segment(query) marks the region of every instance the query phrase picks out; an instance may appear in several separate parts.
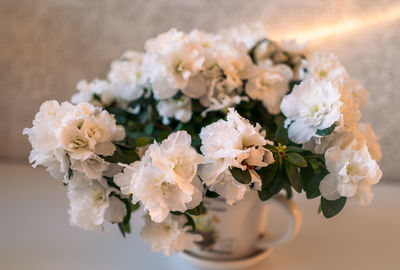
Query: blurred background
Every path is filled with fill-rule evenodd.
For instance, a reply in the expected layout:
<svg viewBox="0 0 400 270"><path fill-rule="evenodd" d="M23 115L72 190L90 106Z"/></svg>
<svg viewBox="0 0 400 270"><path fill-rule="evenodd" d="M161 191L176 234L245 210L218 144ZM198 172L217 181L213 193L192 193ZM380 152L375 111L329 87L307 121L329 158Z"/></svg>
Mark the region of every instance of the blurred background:
<svg viewBox="0 0 400 270"><path fill-rule="evenodd" d="M187 32L194 28L207 31L216 31L221 28L260 21L266 25L270 39L293 38L308 39L311 48L333 52L338 55L352 77L359 79L370 92L370 101L363 111L364 121L369 121L381 139L383 154L381 164L384 174L383 181L395 181L399 179L400 173L397 168L400 149L400 88L400 77L398 65L400 61L400 0L337 0L333 1L315 0L302 1L298 0L253 0L249 1L231 0L171 0L167 1L117 0L0 0L0 89L1 93L0 112L3 117L0 127L0 159L26 162L30 147L26 136L21 135L23 128L29 126L41 103L48 99L68 100L75 91L76 83L81 79L104 78L112 60L118 58L127 49L142 50L146 40L173 27Z"/></svg>
<svg viewBox="0 0 400 270"><path fill-rule="evenodd" d="M383 158L380 163L384 175L381 184L374 187L375 201L368 207L350 206L340 215L329 221L317 214L318 201L305 199L303 194L295 194L295 201L300 205L304 219L302 231L290 244L277 248L263 265L253 269L399 269L398 254L400 220L397 214L400 208L399 185L390 185L400 181L399 161L400 155L400 0L225 0L0 0L0 112L1 118L0 134L0 269L161 269L190 269L178 257L168 258L160 254L151 252L149 246L144 244L138 235L142 221L138 212L132 220L134 234L123 240L115 226L105 224L105 233L85 231L69 226L67 210L68 204L64 188L60 182L52 179L44 169L32 169L28 164L29 144L27 136L22 135L23 128L31 126L33 118L43 101L54 99L61 101L69 100L78 81L84 79L105 78L111 61L128 49L142 50L146 40L173 27L187 32L194 28L206 31L213 31L246 23L263 22L271 39L308 39L310 49L329 51L336 53L351 76L360 80L370 92L370 101L363 109L363 120L371 123L381 140Z"/></svg>

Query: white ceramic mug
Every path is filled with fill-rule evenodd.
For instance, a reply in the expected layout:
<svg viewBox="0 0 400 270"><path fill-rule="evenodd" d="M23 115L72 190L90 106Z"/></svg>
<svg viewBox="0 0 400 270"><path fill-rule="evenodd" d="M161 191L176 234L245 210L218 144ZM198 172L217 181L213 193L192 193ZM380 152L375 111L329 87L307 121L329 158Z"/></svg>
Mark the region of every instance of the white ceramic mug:
<svg viewBox="0 0 400 270"><path fill-rule="evenodd" d="M260 201L256 191L246 193L245 198L232 206L227 205L224 199L220 197L216 198L206 198L203 203L207 210L206 214L194 218L196 226L196 232L203 236L203 241L199 242L196 248L189 252L206 259L219 260L232 260L244 258L253 254L259 250L268 248L280 245L289 240L298 232L301 224L301 215L297 206L294 201L286 199L283 195L279 195L272 198L267 202ZM279 236L271 238L267 233L267 224L268 210L270 202L276 203L289 218L285 232Z"/></svg>

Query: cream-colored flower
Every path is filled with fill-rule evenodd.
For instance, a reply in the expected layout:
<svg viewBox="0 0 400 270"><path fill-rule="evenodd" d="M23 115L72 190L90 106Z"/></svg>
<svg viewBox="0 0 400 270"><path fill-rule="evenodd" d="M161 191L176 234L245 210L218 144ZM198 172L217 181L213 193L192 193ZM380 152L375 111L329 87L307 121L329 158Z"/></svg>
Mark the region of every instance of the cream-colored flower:
<svg viewBox="0 0 400 270"><path fill-rule="evenodd" d="M193 200L198 201L199 193L202 193L202 186L198 184L199 180L196 176L198 164L203 162L204 158L197 153L195 149L191 147L191 137L184 131L180 131L172 134L160 144L155 143L150 146L142 160L129 165L125 165L124 172L115 176L114 181L120 187L123 194L132 194L134 202L141 201L145 208L149 213L153 221L158 222L165 220L171 211L178 211L183 212L187 210L189 206L193 206Z"/></svg>
<svg viewBox="0 0 400 270"><path fill-rule="evenodd" d="M142 68L143 54L135 51L126 51L119 60L112 62L110 71L108 74L108 78L110 82L110 86L114 94L124 101L128 101L127 102L135 100L139 98L143 95L145 82L146 79L143 73Z"/></svg>
<svg viewBox="0 0 400 270"><path fill-rule="evenodd" d="M73 104L77 104L87 102L99 107L108 106L118 98L113 91L111 87L109 82L104 80L95 79L91 82L87 82L86 80L82 80L78 82L77 87L78 92L72 96L71 101Z"/></svg>
<svg viewBox="0 0 400 270"><path fill-rule="evenodd" d="M309 73L310 71L312 78L319 79L333 80L340 79L344 79L349 77L345 69L340 62L336 55L332 53L328 53L322 52L317 51L312 53L307 57Z"/></svg>
<svg viewBox="0 0 400 270"><path fill-rule="evenodd" d="M200 53L204 58L204 62L201 71L189 81L187 86L184 92L189 96L193 98L198 98L200 102L206 109L203 113L203 118L209 111L225 110L231 106L235 106L244 100L248 100L247 97L241 96L243 91L243 80L247 78L252 65L251 60L248 55L246 47L244 45L222 39L220 35L212 35L198 31L192 31L188 36L190 40L198 44L200 49Z"/></svg>
<svg viewBox="0 0 400 270"><path fill-rule="evenodd" d="M272 153L263 146L273 143L265 139L265 131L260 132L261 127L257 124L256 126L251 125L247 120L243 118L233 109L229 109L226 121L222 119L207 126L202 129L200 135L202 142L201 150L208 162L200 167L199 174L200 178L209 186L220 185L221 183L230 182L230 174L228 171L229 168L234 167L244 170L248 170L253 174L257 175L253 168L266 166L274 161ZM240 188L240 192L246 189L241 187L241 183L236 183ZM254 177L254 179L259 179L259 177Z"/></svg>
<svg viewBox="0 0 400 270"><path fill-rule="evenodd" d="M381 147L377 141L379 140L379 137L375 135L375 134L370 124L364 123L360 123L359 127L366 140L366 145L367 143L368 150L372 158L378 162L381 159L382 155L381 151Z"/></svg>
<svg viewBox="0 0 400 270"><path fill-rule="evenodd" d="M160 223L156 223L152 221L150 217L147 215L143 217L145 218L145 225L141 232L141 236L145 242L150 243L152 251L157 252L161 252L168 256L172 255L174 253L181 252L185 250L189 250L194 247L194 242L203 240L201 236L197 234L189 233L190 227L184 225L187 221L184 216L169 215L164 221Z"/></svg>
<svg viewBox="0 0 400 270"><path fill-rule="evenodd" d="M310 79L303 81L300 85L296 85L291 93L283 98L281 105L281 112L287 117L285 124L288 129L289 138L296 143L302 144L308 142L313 137L320 137L316 134L317 130L322 130L328 128L341 118L342 115L340 110L342 103L340 100L340 93L336 86L329 81L325 80L318 80Z"/></svg>
<svg viewBox="0 0 400 270"><path fill-rule="evenodd" d="M70 216L70 222L72 226L76 226L86 230L93 230L102 226L105 219L109 220L112 223L118 223L123 221L127 211L124 203L118 198L114 196L110 196L111 192L119 193L116 189L108 187L104 179L97 181L91 181L83 175L79 173L74 173L68 185L68 190L67 194L70 204L70 208L68 212Z"/></svg>
<svg viewBox="0 0 400 270"><path fill-rule="evenodd" d="M46 166L53 177L62 178L67 182L69 168L85 173L88 178L95 179L100 179L102 171L107 167L105 162L99 155L106 156L113 155L115 148L113 141L122 140L125 136L125 132L122 126L117 126L114 117L107 112L95 107L88 103L81 103L77 105L73 105L67 102L60 104L55 101L48 101L43 103L33 122L33 127L29 129L24 129L24 134L28 135L33 148L30 157L30 162L34 163L34 166L39 165Z"/></svg>
<svg viewBox="0 0 400 270"><path fill-rule="evenodd" d="M264 106L268 109L269 113L274 114L280 114L280 104L282 99L285 95L289 89L289 80L293 77L293 73L289 67L285 65L279 65L273 66L269 62L265 62L263 66L256 66L253 70L246 85L246 94L252 99L258 100L262 101Z"/></svg>
<svg viewBox="0 0 400 270"><path fill-rule="evenodd" d="M97 181L90 181L86 179L78 174L74 174L68 186L68 190L67 195L69 199L70 203L69 216L70 214L70 222L72 226L76 226L88 230L93 230L103 225L105 212L109 206L107 189Z"/></svg>
<svg viewBox="0 0 400 270"><path fill-rule="evenodd" d="M357 201L360 205L367 205L372 201L373 197L371 190L371 185L378 183L382 175L381 171L375 160L371 158L366 145L359 150L354 150L351 146L344 149L335 146L328 149L325 154L326 165L329 173L322 181L320 185L320 189L322 196L328 200L336 200L342 196L350 198Z"/></svg>
<svg viewBox="0 0 400 270"><path fill-rule="evenodd" d="M149 76L155 98L160 99L165 99L173 97L181 89L184 93L190 79L198 73L202 67L205 58L200 53L200 47L195 43L190 41L184 33L176 31L176 29L171 29L169 32L162 34L155 38L147 41L145 46L147 53L144 59L144 66L146 75ZM186 93L190 96L190 92Z"/></svg>
<svg viewBox="0 0 400 270"><path fill-rule="evenodd" d="M177 99L170 99L162 100L158 101L157 106L157 110L162 119L164 125L168 125L170 122L169 118L174 118L184 123L188 122L191 118L192 114L192 108L191 99L188 97L183 95L183 96Z"/></svg>
<svg viewBox="0 0 400 270"><path fill-rule="evenodd" d="M125 204L125 203L115 196L109 196L108 201L109 199L109 206L106 210L105 215L105 219L112 223L122 223L127 213L127 210Z"/></svg>

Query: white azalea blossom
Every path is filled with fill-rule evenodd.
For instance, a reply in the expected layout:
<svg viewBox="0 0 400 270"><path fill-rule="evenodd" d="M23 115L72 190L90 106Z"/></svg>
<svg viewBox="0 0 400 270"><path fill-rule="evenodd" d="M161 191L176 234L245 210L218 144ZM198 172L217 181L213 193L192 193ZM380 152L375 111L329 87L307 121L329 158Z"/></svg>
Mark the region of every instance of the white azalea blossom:
<svg viewBox="0 0 400 270"><path fill-rule="evenodd" d="M341 196L350 198L362 205L367 205L373 200L373 194L371 191L371 185L378 183L382 175L381 171L375 160L371 158L366 145L359 150L354 150L351 146L344 149L335 146L328 149L325 154L326 165L329 173L322 181L320 185L320 189L322 196L328 200L335 200L340 198Z"/></svg>
<svg viewBox="0 0 400 270"><path fill-rule="evenodd" d="M196 176L198 164L204 162L204 158L197 153L195 149L191 147L191 137L184 131L180 131L172 134L165 140L161 144L155 143L150 146L142 160L135 162L129 166L125 165L124 172L115 176L114 181L120 187L123 194L132 194L134 202L141 201L145 208L149 213L153 221L157 222L161 222L166 219L170 211L178 211L183 212L187 210L189 205L192 206L192 201L198 198L202 191L202 186L196 183L200 181Z"/></svg>
<svg viewBox="0 0 400 270"><path fill-rule="evenodd" d="M112 62L110 71L108 74L108 78L110 82L110 86L114 94L124 101L128 101L127 102L135 100L139 98L143 95L144 91L145 79L142 68L143 54L135 51L127 51L122 55L121 59L116 61Z"/></svg>
<svg viewBox="0 0 400 270"><path fill-rule="evenodd" d="M330 82L325 80L319 81L313 79L309 79L302 82L300 85L296 85L291 93L283 98L281 105L281 111L287 118L284 125L289 128L288 129L289 138L296 143L306 143L313 137L320 137L316 134L318 130L322 130L328 128L341 118L340 108L342 104L339 91L335 85Z"/></svg>
<svg viewBox="0 0 400 270"><path fill-rule="evenodd" d="M173 97L177 93L180 88L184 93L190 79L198 73L202 67L205 58L200 53L200 48L198 44L189 40L186 34L179 32L175 29L169 30L169 32L162 34L155 38L147 41L145 46L147 53L144 59L144 66L146 74L150 79L155 97L158 99L165 99ZM190 96L190 92L186 93Z"/></svg>
<svg viewBox="0 0 400 270"><path fill-rule="evenodd" d="M105 219L112 223L122 223L127 213L127 210L125 205L124 202L115 196L109 196L108 198L109 202L109 206L106 210L105 215Z"/></svg>
<svg viewBox="0 0 400 270"><path fill-rule="evenodd" d="M234 42L228 42L217 35L211 35L198 31L193 31L188 35L190 39L199 44L201 55L204 56L204 63L200 72L190 80L185 90L187 95L195 98L199 98L200 104L207 108L203 113L203 118L210 111L224 110L230 107L238 104L242 101L248 98L241 95L243 91L243 80L247 78L252 65L245 46Z"/></svg>
<svg viewBox="0 0 400 270"><path fill-rule="evenodd" d="M55 101L48 101L43 103L33 122L33 127L28 129L24 129L24 134L28 135L33 148L30 157L33 166L42 165L47 167L53 177L67 180L69 168L85 173L90 179L101 179L101 173L107 168L105 161L98 155L107 156L111 155L115 152L115 147L112 141L117 141L123 139L125 135L124 129L116 124L115 119L107 112L93 106L87 103L81 103L77 105L73 105L67 102L60 104Z"/></svg>
<svg viewBox="0 0 400 270"><path fill-rule="evenodd" d="M184 226L187 221L184 216L171 215L166 218L163 222L159 223L154 223L148 215L144 216L145 221L145 225L141 232L141 236L145 242L150 243L152 251L157 252L161 252L168 256L172 255L174 253L181 252L185 250L189 250L194 247L194 243L202 240L202 236L195 234L189 232L190 227Z"/></svg>
<svg viewBox="0 0 400 270"><path fill-rule="evenodd" d="M72 226L76 226L88 230L93 230L101 227L104 223L105 217L111 222L121 222L126 214L126 208L122 201L115 197L109 197L111 191L117 191L108 187L104 180L98 181L90 181L80 174L74 174L68 186L68 190L67 194L70 204L69 214L70 216L70 222Z"/></svg>
<svg viewBox="0 0 400 270"><path fill-rule="evenodd" d="M339 79L344 79L349 77L345 69L340 62L336 55L332 53L328 53L322 52L317 51L312 53L307 57L308 65L307 67L313 78L318 79L334 80Z"/></svg>
<svg viewBox="0 0 400 270"><path fill-rule="evenodd" d="M225 198L227 204L232 205L236 202L243 199L246 192L250 191L249 185L245 185L240 183L236 180L233 177L229 171L225 170L219 176L214 184L210 186L209 190L214 191L224 198Z"/></svg>
<svg viewBox="0 0 400 270"><path fill-rule="evenodd" d="M252 72L246 85L246 92L252 100L253 99L262 101L264 106L268 109L269 113L274 114L279 114L281 101L289 89L289 80L292 78L293 74L291 70L288 66L284 65L280 65L272 66L272 64L266 61L263 66L256 66Z"/></svg>
<svg viewBox="0 0 400 270"><path fill-rule="evenodd" d="M365 145L366 141L365 138L358 128L354 126L350 127L338 126L331 134L321 137L314 137L309 141L307 143L303 144L303 148L310 150L317 154L324 154L327 149L331 147L336 146L342 149L346 149L348 147L352 147L352 149L357 150L361 149Z"/></svg>
<svg viewBox="0 0 400 270"><path fill-rule="evenodd" d="M240 116L237 112L230 108L227 116L227 120L220 120L205 127L201 130L200 137L202 141L201 151L209 162L201 167L199 173L200 178L208 185L212 186L221 181L226 181L226 172L229 168L234 167L244 170L254 170L251 168L262 166L266 166L274 161L272 153L263 146L273 143L265 139L265 131L260 132L260 125L253 126L245 119Z"/></svg>
<svg viewBox="0 0 400 270"><path fill-rule="evenodd" d="M157 104L157 110L161 117L164 125L168 125L170 122L169 118L174 118L184 123L188 122L191 118L192 114L192 110L191 99L184 95L177 99L172 99L160 100Z"/></svg>
<svg viewBox="0 0 400 270"><path fill-rule="evenodd" d="M109 82L104 80L95 79L91 82L87 82L86 80L82 80L78 82L77 87L78 92L72 96L71 101L74 104L78 104L83 102L87 102L99 107L105 106L109 106L112 102L116 100L117 97L113 91Z"/></svg>
<svg viewBox="0 0 400 270"><path fill-rule="evenodd" d="M379 140L379 137L375 135L375 134L370 124L364 123L360 123L359 127L366 140L366 145L367 143L368 150L371 156L374 160L378 161L381 159L382 155L381 151L381 147L377 141Z"/></svg>

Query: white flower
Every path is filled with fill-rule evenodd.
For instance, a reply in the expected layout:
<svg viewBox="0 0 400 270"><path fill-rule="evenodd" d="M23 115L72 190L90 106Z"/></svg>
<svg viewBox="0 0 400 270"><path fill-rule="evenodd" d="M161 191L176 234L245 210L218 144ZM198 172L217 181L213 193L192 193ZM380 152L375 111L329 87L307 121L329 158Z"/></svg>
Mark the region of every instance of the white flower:
<svg viewBox="0 0 400 270"><path fill-rule="evenodd" d="M360 123L359 127L365 138L368 149L369 152L372 158L378 162L381 158L382 157L381 148L377 141L378 141L379 137L375 135L375 134L370 124L364 123Z"/></svg>
<svg viewBox="0 0 400 270"><path fill-rule="evenodd" d="M102 174L108 167L106 162L96 154L92 154L86 158L82 159L78 159L70 158L71 164L70 168L75 171L83 172L89 179L100 179L102 175Z"/></svg>
<svg viewBox="0 0 400 270"><path fill-rule="evenodd" d="M42 104L38 113L37 113L33 122L33 127L24 129L23 134L27 134L29 136L29 140L33 148L30 154L29 160L34 166L41 165L45 166L51 175L55 178L62 178L66 176L70 165L70 162L67 153L59 143L56 136L56 131L61 128L64 119L66 118L74 112L74 106L69 103L62 103L61 105L55 101L47 101Z"/></svg>
<svg viewBox="0 0 400 270"><path fill-rule="evenodd" d="M310 150L317 154L324 154L327 149L331 147L336 146L342 149L345 149L350 146L355 150L359 150L365 145L366 141L363 135L357 127L357 126L346 127L344 126L337 126L334 131L330 134L326 136L320 137L314 137L309 141L303 145L303 148Z"/></svg>
<svg viewBox="0 0 400 270"><path fill-rule="evenodd" d="M198 44L201 54L204 58L203 66L200 72L189 81L185 90L185 94L193 98L198 98L202 106L206 107L203 118L208 111L224 110L230 107L238 104L243 100L247 100L247 97L240 96L243 91L243 80L247 78L249 72L252 65L251 60L247 54L246 48L243 44L239 44L234 42L228 42L217 35L212 35L198 31L192 31L188 36L190 40Z"/></svg>
<svg viewBox="0 0 400 270"><path fill-rule="evenodd" d="M200 70L204 61L204 57L200 53L199 45L190 41L184 33L176 31L176 29L172 29L168 32L160 35L156 38L148 40L145 45L147 53L144 62L146 73L149 77L152 84L153 92L157 99L165 99L173 97L177 93L179 89L189 96L191 92L185 93L185 88L187 87L189 80L197 74Z"/></svg>
<svg viewBox="0 0 400 270"><path fill-rule="evenodd" d="M123 139L125 135L123 129L120 127L116 126L116 120L106 111L102 111L94 110L94 108L88 107L89 110L86 115L83 115L65 122L59 131L58 138L59 141L67 151L69 151L71 157L75 159L86 159L94 153L106 156L112 155L115 150L115 145L111 142L114 140L119 140ZM85 105L80 104L76 107L78 108Z"/></svg>
<svg viewBox="0 0 400 270"><path fill-rule="evenodd" d="M70 216L70 222L72 226L76 226L88 230L93 230L103 225L104 221L104 217L106 210L109 206L108 197L108 191L97 181L89 181L78 174L74 174L68 186L68 190L67 195L70 202L70 208L68 212Z"/></svg>
<svg viewBox="0 0 400 270"><path fill-rule="evenodd" d="M150 243L152 251L157 252L161 252L168 256L172 255L174 253L181 252L185 250L188 250L194 247L194 242L201 241L202 237L197 234L193 234L188 232L190 227L184 225L187 221L184 216L169 215L162 223L156 223L152 221L148 215L144 216L145 221L145 225L141 232L141 236L145 242Z"/></svg>
<svg viewBox="0 0 400 270"><path fill-rule="evenodd" d="M340 81L336 81L336 84L340 90L342 106L341 107L342 118L339 122L339 124L348 127L352 127L357 126L360 120L362 115L360 109L361 106L366 103L368 97L368 93L366 89L362 87L362 85L357 81L349 78Z"/></svg>
<svg viewBox="0 0 400 270"><path fill-rule="evenodd" d="M280 104L283 97L289 89L289 80L292 78L293 74L291 70L288 66L284 65L279 65L273 66L267 62L262 66L257 66L254 68L246 85L246 93L253 99L262 101L264 106L268 109L269 113L274 114L280 114Z"/></svg>
<svg viewBox="0 0 400 270"><path fill-rule="evenodd" d="M312 79L303 81L300 85L295 86L291 94L284 97L281 104L281 112L288 118L285 122L286 126L290 125L288 129L289 138L296 143L306 143L313 137L320 137L315 133L319 130L328 128L341 118L340 108L342 104L339 91L331 82L325 80L319 81Z"/></svg>
<svg viewBox="0 0 400 270"><path fill-rule="evenodd" d="M341 64L338 58L332 53L318 52L314 52L307 57L308 63L308 69L311 73L312 77L316 79L324 79L331 80L348 78L348 75L345 69Z"/></svg>
<svg viewBox="0 0 400 270"><path fill-rule="evenodd" d="M198 200L199 195L202 191L202 186L196 183L200 181L196 176L198 164L203 162L204 158L197 153L195 149L191 147L191 137L184 131L180 131L172 134L160 144L155 143L150 146L142 160L134 163L126 167L123 173L116 175L114 179L116 184L121 187L122 194L132 194L134 202L141 201L146 211L147 209L153 221L158 222L162 222L168 216L170 211L179 211L183 212L188 209L188 205L192 206L193 200Z"/></svg>
<svg viewBox="0 0 400 270"><path fill-rule="evenodd" d="M160 115L163 119L163 124L166 125L170 124L169 118L174 118L184 123L188 122L191 118L192 114L192 110L191 99L184 95L177 99L172 99L160 100L157 104L157 110Z"/></svg>
<svg viewBox="0 0 400 270"><path fill-rule="evenodd" d="M372 159L366 146L363 147L359 150L355 150L351 147L344 149L335 146L328 149L325 154L326 165L329 173L322 181L320 185L320 189L322 196L328 200L334 200L338 199L342 196L356 200L360 205L368 205L374 197L371 191L371 185L378 183L382 175L381 171L375 160Z"/></svg>
<svg viewBox="0 0 400 270"><path fill-rule="evenodd" d="M266 36L266 32L264 26L259 22L260 23L250 24L251 25L241 24L240 26L227 29L221 31L221 34L223 38L229 41L234 41L239 42L245 44L245 45L247 49L251 49L257 42L265 38Z"/></svg>
<svg viewBox="0 0 400 270"><path fill-rule="evenodd" d="M120 98L125 101L131 101L135 100L139 98L143 95L144 90L145 78L142 69L142 64L143 54L135 51L127 51L122 55L121 59L116 61L112 62L110 71L108 74L108 78L110 82L113 93Z"/></svg>
<svg viewBox="0 0 400 270"><path fill-rule="evenodd" d="M24 129L23 133L28 135L33 149L30 156L30 162L34 163L33 166L42 165L47 167L51 175L56 178L63 178L67 181L69 168L85 173L90 179L100 179L102 171L107 167L104 161L99 155L108 156L113 154L115 147L112 141L117 141L123 139L125 135L125 130L121 127L116 125L115 120L109 113L93 106L87 103L82 103L78 105L73 105L67 102L60 104L55 101L48 101L43 103L33 122L33 127L29 129Z"/></svg>
<svg viewBox="0 0 400 270"><path fill-rule="evenodd" d="M242 184L235 180L229 171L225 170L219 176L217 181L212 185L211 185L209 189L218 193L221 197L225 198L227 204L232 205L236 202L243 199L246 192L250 191L249 185Z"/></svg>
<svg viewBox="0 0 400 270"><path fill-rule="evenodd" d="M123 201L122 201L118 198L114 196L111 196L108 198L109 202L109 206L106 211L105 214L105 219L112 223L122 223L127 213L127 210L125 205Z"/></svg>
<svg viewBox="0 0 400 270"><path fill-rule="evenodd" d="M235 167L244 170L250 170L252 174L256 174L253 167L266 166L274 161L271 152L262 146L273 143L265 139L265 131L260 132L261 126L258 124L254 127L245 119L240 116L237 112L230 108L226 121L222 119L207 126L202 129L200 135L202 142L201 150L209 163L200 167L199 174L200 178L208 185L211 186L228 180L226 171L231 167Z"/></svg>
<svg viewBox="0 0 400 270"><path fill-rule="evenodd" d="M109 106L116 98L115 94L114 94L110 85L108 81L96 79L91 82L87 82L86 80L82 80L78 82L77 86L78 92L72 96L71 101L73 104L77 104L85 102L89 102L96 106L100 107L105 106Z"/></svg>

